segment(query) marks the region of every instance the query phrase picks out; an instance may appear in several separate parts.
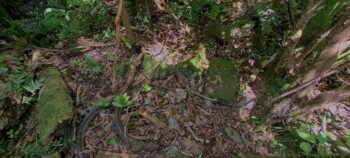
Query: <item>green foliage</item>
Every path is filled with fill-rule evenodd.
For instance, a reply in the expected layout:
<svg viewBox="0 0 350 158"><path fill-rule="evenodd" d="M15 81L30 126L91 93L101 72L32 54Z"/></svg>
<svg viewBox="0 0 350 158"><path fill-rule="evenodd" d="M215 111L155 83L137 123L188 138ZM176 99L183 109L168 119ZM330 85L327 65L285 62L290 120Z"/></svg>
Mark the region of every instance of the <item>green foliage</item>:
<svg viewBox="0 0 350 158"><path fill-rule="evenodd" d="M23 30L20 23L17 21L8 21L9 27L5 27L0 25L0 39L11 41L14 41L19 37L25 36L26 34Z"/></svg>
<svg viewBox="0 0 350 158"><path fill-rule="evenodd" d="M91 106L94 107L100 106L105 107L109 106L110 102L106 99L105 98L101 99Z"/></svg>
<svg viewBox="0 0 350 158"><path fill-rule="evenodd" d="M147 83L145 84L144 84L141 90L143 92L148 92L152 90L152 87Z"/></svg>
<svg viewBox="0 0 350 158"><path fill-rule="evenodd" d="M44 79L40 79L42 80L32 80L28 85L24 86L24 89L33 94L35 94L35 92L39 90L42 85L43 85Z"/></svg>
<svg viewBox="0 0 350 158"><path fill-rule="evenodd" d="M110 28L105 29L107 30L103 30L103 38L108 39L113 39L115 36L115 31L110 29Z"/></svg>
<svg viewBox="0 0 350 158"><path fill-rule="evenodd" d="M293 80L289 79L286 79L278 77L272 77L270 76L266 78L264 82L264 90L267 94L271 96L275 96L280 94L287 90L289 88L290 82Z"/></svg>
<svg viewBox="0 0 350 158"><path fill-rule="evenodd" d="M106 10L101 4L100 0L69 0L64 2L60 0L49 0L47 7L43 13L40 13L33 17L36 20L34 21L40 25L37 27L30 28L24 31L30 34L32 39L40 45L46 45L50 44L59 40L63 40L77 37L86 34L88 30L95 29L99 29L105 24L110 21L109 17ZM99 6L97 12L92 12L98 4ZM40 40L36 41L34 40L40 37ZM42 40L43 37L46 40Z"/></svg>
<svg viewBox="0 0 350 158"><path fill-rule="evenodd" d="M8 67L4 64L0 64L0 74L3 73L9 72L7 71L9 70Z"/></svg>
<svg viewBox="0 0 350 158"><path fill-rule="evenodd" d="M102 71L102 67L100 63L93 57L86 55L84 57L75 61L74 64L77 66L81 73L86 74L90 73L95 74L100 74Z"/></svg>
<svg viewBox="0 0 350 158"><path fill-rule="evenodd" d="M116 139L114 138L110 138L112 139L108 140L108 144L111 145L116 145L117 143Z"/></svg>
<svg viewBox="0 0 350 158"><path fill-rule="evenodd" d="M127 95L127 93L125 93L121 95L117 95L114 99L112 103L115 106L119 108L125 108L131 106L132 102L132 100L130 100L130 96Z"/></svg>
<svg viewBox="0 0 350 158"><path fill-rule="evenodd" d="M17 139L19 137L20 133L20 131L18 130L14 130L12 129L6 132L6 133L8 137L8 138L13 139Z"/></svg>
<svg viewBox="0 0 350 158"><path fill-rule="evenodd" d="M258 9L256 15L258 16L260 23L261 27L261 31L263 35L268 35L272 32L273 28L273 27L277 26L278 18L277 13L275 11L268 7L262 9Z"/></svg>
<svg viewBox="0 0 350 158"><path fill-rule="evenodd" d="M126 37L121 35L120 37L119 37L122 42L130 49L132 48L132 46L130 42L126 39Z"/></svg>
<svg viewBox="0 0 350 158"><path fill-rule="evenodd" d="M226 15L223 13L227 13L229 9L230 8L223 4L218 5L215 1L211 0L183 0L182 3L175 2L171 3L171 10L179 17L183 19L189 20L193 25L203 18L209 17L210 20L217 20L222 15Z"/></svg>
<svg viewBox="0 0 350 158"><path fill-rule="evenodd" d="M314 134L303 129L299 129L295 132L297 132L298 136L306 142L302 142L299 144L299 148L306 154L304 155L309 155L313 150L314 146L315 147L317 148L317 152L315 154L319 155L321 157L328 157L332 155L331 146L328 142L328 137L327 133L323 132L320 132L317 136Z"/></svg>
<svg viewBox="0 0 350 158"><path fill-rule="evenodd" d="M309 154L312 150L312 148L310 144L306 142L302 142L302 144L301 142L299 146L300 148L301 149L305 152L306 155L310 155Z"/></svg>
<svg viewBox="0 0 350 158"><path fill-rule="evenodd" d="M41 142L37 140L32 143L26 143L21 146L21 150L24 155L24 158L28 158L39 157L49 156L55 153L60 151L68 146L67 142L66 142L62 140L55 140L51 143L47 145L40 143Z"/></svg>
<svg viewBox="0 0 350 158"><path fill-rule="evenodd" d="M302 138L302 139L311 143L315 143L316 139L313 133L307 131L303 129L299 129L296 131L300 138Z"/></svg>
<svg viewBox="0 0 350 158"><path fill-rule="evenodd" d="M35 101L37 96L36 95L36 94L41 87L44 81L44 79L35 80L33 77L32 68L30 67L20 67L14 72L10 72L9 75L8 80L11 81L12 85L11 93L14 95L21 97L21 103L25 104L29 104L32 105L33 101Z"/></svg>

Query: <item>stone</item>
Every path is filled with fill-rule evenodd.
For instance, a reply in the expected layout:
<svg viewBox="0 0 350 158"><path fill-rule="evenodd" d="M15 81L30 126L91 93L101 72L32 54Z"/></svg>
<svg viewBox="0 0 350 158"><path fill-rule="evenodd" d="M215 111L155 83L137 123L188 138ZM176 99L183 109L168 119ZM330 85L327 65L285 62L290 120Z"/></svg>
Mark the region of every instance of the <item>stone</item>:
<svg viewBox="0 0 350 158"><path fill-rule="evenodd" d="M242 143L243 141L243 140L240 133L236 130L229 127L226 127L224 130L227 136L236 143Z"/></svg>
<svg viewBox="0 0 350 158"><path fill-rule="evenodd" d="M194 57L184 61L176 65L176 72L180 73L185 77L190 80L196 78L197 78L202 75L205 70L208 69L209 65L209 63L206 57L206 49L202 44L197 51L197 53Z"/></svg>
<svg viewBox="0 0 350 158"><path fill-rule="evenodd" d="M143 73L147 78L152 79L163 78L169 76L172 72L172 65L168 65L168 64L158 60L157 59L152 57L151 55L145 54L142 62L143 68Z"/></svg>
<svg viewBox="0 0 350 158"><path fill-rule="evenodd" d="M176 91L171 91L168 93L167 93L165 97L170 99L171 103L173 103L173 104L182 102L183 100L187 98L187 94L186 90L182 89L178 89L180 88L176 89L174 90Z"/></svg>
<svg viewBox="0 0 350 158"><path fill-rule="evenodd" d="M180 131L180 127L178 121L178 120L173 117L169 117L168 122L168 124L169 128L175 130Z"/></svg>
<svg viewBox="0 0 350 158"><path fill-rule="evenodd" d="M188 138L186 138L186 139L182 141L182 144L184 148L181 150L184 155L192 157L197 157L202 154L203 148L201 145L199 145L194 141Z"/></svg>
<svg viewBox="0 0 350 158"><path fill-rule="evenodd" d="M51 137L55 132L60 125L66 121L69 121L73 116L73 101L70 95L69 96L69 91L67 86L60 74L59 70L49 68L49 69L43 71L41 76L45 78L45 81L39 93L38 104L38 122L37 131L41 140L43 144L48 144L52 139Z"/></svg>
<svg viewBox="0 0 350 158"><path fill-rule="evenodd" d="M198 50L195 51L195 55L193 57L189 57L178 61L176 56L176 52L165 51L166 53L159 55L155 55L152 53L145 54L142 62L143 68L143 73L147 78L152 79L164 78L171 75L175 72L180 73L188 79L196 78L203 74L204 70L206 70L209 66L208 62L206 58L206 51L205 47L201 45Z"/></svg>
<svg viewBox="0 0 350 158"><path fill-rule="evenodd" d="M212 59L207 77L207 81L206 88L205 92L209 97L218 99L218 100L227 102L231 102L235 101L237 93L238 69L237 63L235 61L231 60L227 60L220 58L216 57Z"/></svg>

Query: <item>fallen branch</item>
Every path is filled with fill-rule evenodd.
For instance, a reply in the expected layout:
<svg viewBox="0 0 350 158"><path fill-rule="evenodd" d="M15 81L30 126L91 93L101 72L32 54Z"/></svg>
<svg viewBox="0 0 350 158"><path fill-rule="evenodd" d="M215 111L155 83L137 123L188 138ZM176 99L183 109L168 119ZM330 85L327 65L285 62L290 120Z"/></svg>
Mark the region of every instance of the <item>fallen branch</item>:
<svg viewBox="0 0 350 158"><path fill-rule="evenodd" d="M284 93L273 99L272 99L271 103L273 103L283 98L295 93L296 92L297 92L311 85L315 84L320 81L320 80L325 78L337 72L339 70L332 70L322 75L311 80L301 84Z"/></svg>

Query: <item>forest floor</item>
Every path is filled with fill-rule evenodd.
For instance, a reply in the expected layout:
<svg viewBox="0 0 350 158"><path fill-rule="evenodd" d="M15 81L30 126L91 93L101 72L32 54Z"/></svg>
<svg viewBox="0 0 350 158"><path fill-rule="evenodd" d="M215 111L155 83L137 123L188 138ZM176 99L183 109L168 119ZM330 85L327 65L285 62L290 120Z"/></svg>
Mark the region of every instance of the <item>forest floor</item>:
<svg viewBox="0 0 350 158"><path fill-rule="evenodd" d="M202 95L207 82L205 77L195 80L189 80L179 75L174 74L162 79L155 79L151 80L144 76L140 64L134 65L137 70L127 91L133 102L133 106L126 109L121 118L129 135L138 140L157 144L161 147L150 151L141 151L133 154L124 144L119 144L111 130L113 113L109 111L104 111L92 123L85 134L86 152L96 154L100 157L124 157L174 157L178 156L199 157L226 157L244 155L269 155L278 154L278 144L289 139L277 141L277 137L285 134L281 127L296 123L290 120L273 126L263 124L264 117L269 108L266 101L269 97L263 90L262 77L253 72L257 67L253 59L249 59L249 54L251 50L249 42L244 39L237 39L235 44L239 45L234 53L219 53L223 52L232 52L232 48L227 48L218 46L206 52L209 58L220 56L226 58L232 58L245 56L245 61L241 63L239 76L240 80L238 84L245 86L245 91L235 100L229 103L220 103L206 96ZM78 124L81 117L88 112L94 104L103 98L111 99L118 91L113 91L111 87L112 61L107 59L112 58L116 50L114 45L105 41L97 36L93 38L82 37L77 40L77 50L74 54L58 53L49 49L38 49L44 54L50 54L48 58L41 61L40 67L53 66L59 69L74 95L76 110L76 123ZM129 49L123 46L118 53L120 61L128 60L132 56L136 56L146 50L158 50L165 46L169 49L180 52L179 58L186 56L194 56L190 48L192 43L199 43L199 35L187 25L166 24L162 23L157 28L135 33L137 49ZM334 123L327 129L339 135L345 133L350 124L350 108L344 104L339 104L327 109L333 114L331 118L342 123L340 124ZM74 62L86 55L93 57L104 67L101 74L82 73ZM323 130L325 119L311 113L300 119L313 125L315 131ZM129 75L124 77L118 77L117 86L119 90L123 88ZM141 88L147 82L152 88L147 92L142 92ZM139 113L146 113L150 116L144 119ZM239 101L246 99L245 104ZM60 45L56 48L64 50ZM185 41L190 44L186 46ZM290 145L297 148L297 145ZM321 109L318 113L323 113Z"/></svg>
<svg viewBox="0 0 350 158"><path fill-rule="evenodd" d="M136 140L148 143L158 144L160 148L132 152L128 146L115 138L112 129L113 113L107 110L103 111L89 126L85 134L85 153L94 155L98 157L223 157L283 155L283 152L287 152L300 154L299 144L300 140L294 131L300 126L310 126L315 133L326 130L337 136L343 136L348 132L350 125L350 107L345 103L327 105L323 108L311 113L284 120L279 120L270 125L265 122L271 106L269 102L273 97L266 86L280 84L262 75L263 68L257 59L253 49L254 32L243 32L238 29L231 33L232 41L227 41L210 37L201 30L197 30L182 22L180 24L171 22L166 18L160 17L158 23L149 29L134 31L135 41L133 48L129 48L124 42L118 51L113 40L106 40L100 35L91 35L74 40L61 41L53 48L26 48L27 53L26 61L34 60L37 51L43 56L39 61L36 72L40 72L48 67L54 67L60 71L70 90L74 103L74 112L73 121L68 125L73 127L67 132L75 134L79 125L88 112L98 105L102 99L111 101L113 97L124 92L120 91L127 85L126 93L132 98L132 106L123 109L121 117L126 133ZM177 73L172 74L162 78L150 79L144 74L141 62L132 62L126 67L135 68L136 72L118 76L116 82L116 89L112 87L112 74L114 55L118 54L118 63L125 61L130 61L141 54L152 54L166 59L168 57L164 50L178 53L171 59L177 62L196 55L194 49L200 42L206 45L206 57L210 63L214 57L238 61L238 69L235 93L236 98L229 102L222 102L208 96L205 91L209 83L206 72L197 79L189 79ZM29 122L21 129L26 134L18 141L17 148L21 144L34 142L36 134L34 129L37 123L35 118L37 114L34 111ZM92 73L94 67L82 67L77 63L87 56L94 58L101 67L101 73ZM314 91L315 96L321 91L330 90L333 83L328 80L322 80ZM145 84L149 85L147 92L142 90ZM75 43L76 48L67 48L71 43ZM64 156L73 156L74 151L70 151ZM74 142L69 149L74 150ZM337 76L333 75L331 79Z"/></svg>

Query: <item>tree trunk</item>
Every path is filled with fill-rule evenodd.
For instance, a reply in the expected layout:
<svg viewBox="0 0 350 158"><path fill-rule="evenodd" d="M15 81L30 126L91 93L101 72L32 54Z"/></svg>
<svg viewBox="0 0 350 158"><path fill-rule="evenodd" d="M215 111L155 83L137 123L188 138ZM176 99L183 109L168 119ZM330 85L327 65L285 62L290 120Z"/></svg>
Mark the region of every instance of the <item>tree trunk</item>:
<svg viewBox="0 0 350 158"><path fill-rule="evenodd" d="M290 112L294 114L302 112L306 109L316 109L317 105L310 103L315 102L314 97L310 97L316 87L318 81L338 71L345 64L349 63L350 50L350 8L346 8L343 15L337 19L335 24L334 24L325 31L319 39L315 39L313 42L309 42L310 46L305 48L301 53L317 53L316 58L308 58L308 55L298 53L294 59L295 63L300 64L297 68L303 71L303 73L299 73L299 78L292 83L291 88L285 93L273 100L275 102L274 107L270 114L270 117L279 117L290 116ZM341 88L341 90L333 92L324 92L324 94L320 94L321 97L330 96L329 94L337 93L333 96L341 95L341 93L346 94L350 93L350 88ZM346 95L345 98L339 96L334 102L346 99L350 96ZM295 112L291 112L291 108L295 110ZM310 28L307 25L305 29ZM312 24L309 21L308 25ZM297 59L298 56L301 59ZM321 106L321 103L317 104ZM323 100L324 102L328 100Z"/></svg>

